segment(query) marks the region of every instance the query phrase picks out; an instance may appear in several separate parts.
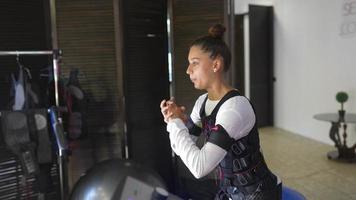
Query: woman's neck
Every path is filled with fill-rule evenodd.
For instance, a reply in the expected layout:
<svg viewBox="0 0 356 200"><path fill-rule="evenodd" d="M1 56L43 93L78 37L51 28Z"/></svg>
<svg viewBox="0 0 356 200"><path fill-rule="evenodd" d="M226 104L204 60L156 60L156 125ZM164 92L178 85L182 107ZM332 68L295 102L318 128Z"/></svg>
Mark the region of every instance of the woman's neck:
<svg viewBox="0 0 356 200"><path fill-rule="evenodd" d="M209 88L207 89L208 95L209 100L220 100L225 94L233 89L231 86L224 82L221 82L223 83L213 85Z"/></svg>

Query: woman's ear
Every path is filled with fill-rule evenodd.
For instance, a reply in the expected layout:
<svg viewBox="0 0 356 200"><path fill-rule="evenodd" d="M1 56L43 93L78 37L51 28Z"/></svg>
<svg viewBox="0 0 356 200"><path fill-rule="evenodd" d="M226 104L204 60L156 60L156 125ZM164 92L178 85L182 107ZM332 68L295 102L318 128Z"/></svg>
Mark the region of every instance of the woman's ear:
<svg viewBox="0 0 356 200"><path fill-rule="evenodd" d="M213 71L216 72L217 72L223 69L223 61L221 56L218 56L214 59L213 64Z"/></svg>

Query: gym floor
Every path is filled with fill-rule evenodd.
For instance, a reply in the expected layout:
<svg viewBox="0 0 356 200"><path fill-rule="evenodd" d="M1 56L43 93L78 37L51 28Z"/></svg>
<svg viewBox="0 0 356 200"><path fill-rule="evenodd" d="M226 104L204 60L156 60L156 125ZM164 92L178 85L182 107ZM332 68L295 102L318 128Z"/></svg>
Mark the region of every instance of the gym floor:
<svg viewBox="0 0 356 200"><path fill-rule="evenodd" d="M292 133L278 128L269 127L260 129L260 136L262 148L267 162L272 171L276 173L282 180L284 185L296 190L304 195L307 199L314 200L356 200L356 163L342 163L328 160L326 156L327 152L335 149L333 146L321 143ZM100 148L100 152L93 153L91 138L85 141L81 141L75 149L70 159L71 161L69 165L70 170L69 175L69 179L70 187L78 180L79 176L87 170L93 163L93 156L94 154L98 161L106 159L101 156L107 154L108 149ZM103 148L105 141L94 140L97 145L103 142ZM121 152L115 152L116 156Z"/></svg>
<svg viewBox="0 0 356 200"><path fill-rule="evenodd" d="M320 143L278 128L261 128L260 133L261 143L266 160L270 167L282 180L284 185L294 189L303 194L307 199L314 200L356 200L356 163L344 163L327 160L326 153L335 149L333 146Z"/></svg>

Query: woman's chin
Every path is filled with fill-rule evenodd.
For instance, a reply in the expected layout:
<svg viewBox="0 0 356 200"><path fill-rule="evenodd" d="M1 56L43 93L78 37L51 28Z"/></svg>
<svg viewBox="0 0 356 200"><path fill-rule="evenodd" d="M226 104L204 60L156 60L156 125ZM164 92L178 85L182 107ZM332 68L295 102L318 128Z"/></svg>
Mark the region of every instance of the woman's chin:
<svg viewBox="0 0 356 200"><path fill-rule="evenodd" d="M201 90L205 89L202 87L202 85L192 81L193 84L195 89Z"/></svg>
<svg viewBox="0 0 356 200"><path fill-rule="evenodd" d="M194 84L194 88L200 90L204 89L200 86L195 84Z"/></svg>

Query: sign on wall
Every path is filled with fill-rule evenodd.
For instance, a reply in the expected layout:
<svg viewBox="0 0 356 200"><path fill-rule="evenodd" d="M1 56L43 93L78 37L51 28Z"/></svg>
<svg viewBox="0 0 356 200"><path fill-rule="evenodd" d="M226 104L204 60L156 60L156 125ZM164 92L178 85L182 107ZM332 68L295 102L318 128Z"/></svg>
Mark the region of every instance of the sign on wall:
<svg viewBox="0 0 356 200"><path fill-rule="evenodd" d="M340 28L340 36L345 37L345 38L352 37L356 35L356 0L343 0L342 6L342 10L341 14L342 16L342 20Z"/></svg>

